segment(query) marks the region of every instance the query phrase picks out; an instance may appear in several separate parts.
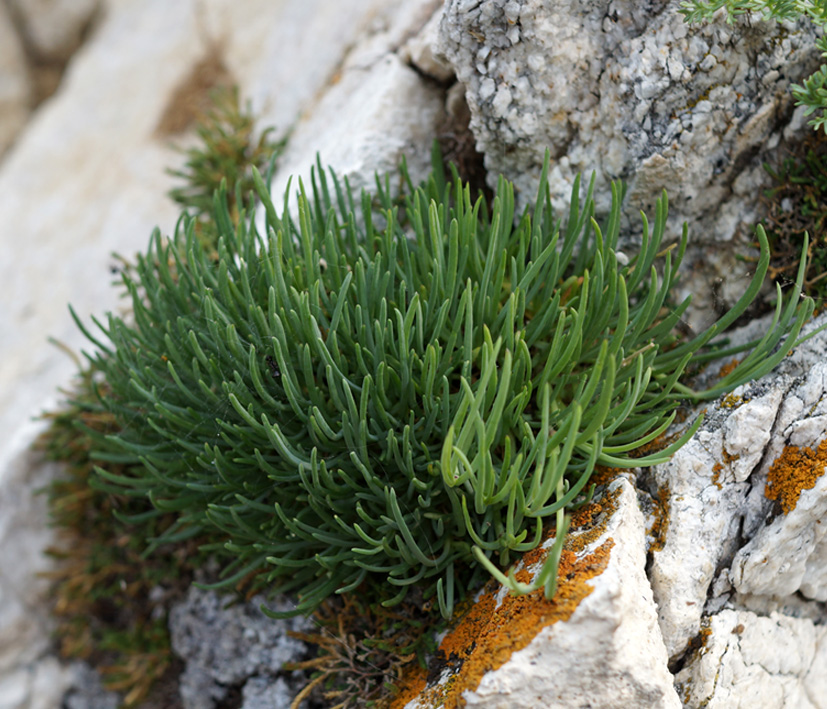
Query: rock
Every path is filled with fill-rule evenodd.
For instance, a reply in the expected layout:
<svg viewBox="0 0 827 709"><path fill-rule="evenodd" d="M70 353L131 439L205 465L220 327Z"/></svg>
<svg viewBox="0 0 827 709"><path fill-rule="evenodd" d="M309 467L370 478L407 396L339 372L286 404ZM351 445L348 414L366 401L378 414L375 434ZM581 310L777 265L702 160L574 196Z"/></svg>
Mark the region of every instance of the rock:
<svg viewBox="0 0 827 709"><path fill-rule="evenodd" d="M400 58L407 63L411 64L419 71L441 82L448 82L454 78L454 72L444 59L438 54L439 28L443 13L439 11L433 14L421 31L409 40L400 50Z"/></svg>
<svg viewBox="0 0 827 709"><path fill-rule="evenodd" d="M25 53L17 35L9 12L5 5L0 4L0 159L11 145L25 123L30 111L30 87L28 79Z"/></svg>
<svg viewBox="0 0 827 709"><path fill-rule="evenodd" d="M187 664L180 681L180 692L185 709L211 709L225 698L230 688L245 687L250 678L257 677L247 692L252 707L262 697L278 695L281 691L275 685L278 678L286 687L284 677L279 677L284 663L305 660L308 650L305 643L289 636L287 631L306 632L312 628L312 623L302 616L288 620L275 620L265 615L260 608L265 599L257 597L246 603L226 607L228 600L211 591L206 591L192 587L184 601L174 606L170 613L169 626L173 651ZM276 611L289 610L290 605L286 600L266 604ZM292 699L300 687L289 692ZM269 683L262 676L272 678ZM270 692L270 682L275 686Z"/></svg>
<svg viewBox="0 0 827 709"><path fill-rule="evenodd" d="M245 684L243 689L241 709L289 709L293 698L296 693L295 688L291 687L282 677L275 678L268 676L260 677L256 676L249 679Z"/></svg>
<svg viewBox="0 0 827 709"><path fill-rule="evenodd" d="M665 542L652 552L649 572L659 611L660 626L671 659L678 659L699 631L710 593L714 599L729 591L730 581L742 594L790 595L804 585L814 594L821 577L819 520L824 503L822 478L814 489L801 492L800 510L776 518L772 502L764 496L768 471L794 436L797 445L817 446L826 429L823 407L825 366L822 361L827 335L824 331L795 351L770 376L743 386L708 407L703 427L669 462L644 472L650 489L663 503ZM823 316L807 327L811 330L827 321ZM721 572L732 564L732 571L722 576ZM717 575L719 587L712 588Z"/></svg>
<svg viewBox="0 0 827 709"><path fill-rule="evenodd" d="M739 593L784 597L799 592L806 598L822 602L827 600L827 550L822 522L827 511L827 479L824 475L827 455L797 462L797 467L786 466L780 469L774 480L779 486L786 486L780 492L794 499L782 499L782 514L768 516L745 545L739 549L732 563L730 581ZM827 364L822 361L814 364L808 374L788 392L778 414L772 443L766 453L770 471L790 454L790 447L817 447L827 433ZM754 485L768 489L767 466L763 466Z"/></svg>
<svg viewBox="0 0 827 709"><path fill-rule="evenodd" d="M332 168L340 179L347 178L353 189L374 188L374 172L393 173L398 169L402 156L407 156L410 173L414 180L422 179L430 169L430 152L421 149L432 141L436 133L436 127L444 116L444 91L424 82L421 77L394 55L388 54L372 66L345 71L340 79L327 93L311 117L298 123L284 156L283 167L274 180L272 190L275 202L280 204L289 179L293 177L292 188L297 189L296 178L300 176L306 186L310 185L310 171L318 154L323 166ZM330 115L340 116L334 127L328 125ZM386 130L389 125L395 125L395 131Z"/></svg>
<svg viewBox="0 0 827 709"><path fill-rule="evenodd" d="M70 667L72 674L72 682L63 698L63 709L119 709L121 702L121 697L116 693L107 690L103 687L100 676L94 669L82 662L75 662Z"/></svg>
<svg viewBox="0 0 827 709"><path fill-rule="evenodd" d="M52 709L61 706L63 694L70 681L69 674L54 657L48 657L24 666L19 666L10 672L0 672L0 709Z"/></svg>
<svg viewBox="0 0 827 709"><path fill-rule="evenodd" d="M39 62L65 62L80 45L94 18L101 6L101 0L9 0L8 5L15 14L22 29L25 40L30 50Z"/></svg>
<svg viewBox="0 0 827 709"><path fill-rule="evenodd" d="M397 20L385 17L361 45L351 50L324 94L310 112L300 118L293 131L272 190L278 205L291 176L295 190L298 176L309 186L310 171L319 155L324 166L333 168L340 179L347 178L354 189L374 188L374 173L392 173L397 170L403 156L407 158L409 170L414 180L422 179L430 169L430 145L444 116L445 91L425 79L404 62L408 56L404 47L397 55L393 50L405 37ZM429 0L419 0L409 5L413 26L417 31L428 17L426 10L432 11L435 4ZM338 116L331 124L330 116Z"/></svg>
<svg viewBox="0 0 827 709"><path fill-rule="evenodd" d="M739 282L748 270L732 257L746 248L745 243L729 244L741 228L748 243L758 207L755 197L767 179L760 166L789 123L793 107L788 87L806 77L818 64L813 23L781 24L743 17L733 25L720 21L686 25L675 0L644 3L522 0L448 0L441 25L438 49L464 84L478 150L484 154L490 181L501 173L516 183L523 204L533 199L546 148L551 150L550 188L559 208L567 203L575 175L597 173L597 213L608 212L608 180L629 180L628 214L650 207L665 188L670 198L670 229L677 239L682 221L688 221L692 238L687 256L687 270L698 272L685 284L685 293L694 292L694 309L686 317L697 327L714 304L713 292L730 303L743 291Z"/></svg>
<svg viewBox="0 0 827 709"><path fill-rule="evenodd" d="M772 613L767 618L748 611L724 610L710 618L703 635L703 646L694 653L676 678L686 706L713 709L734 709L752 707L794 707L798 709L822 709L827 706L827 630L809 620Z"/></svg>
<svg viewBox="0 0 827 709"><path fill-rule="evenodd" d="M513 598L502 588L492 594L499 604L512 603L521 609L519 614L510 608L496 619L496 611L487 610L484 631L470 633L477 646L454 678L440 677L441 687L468 687L461 693L465 706L492 709L523 707L527 709L596 707L625 709L681 706L666 665L666 652L657 623L657 614L645 569L644 539L646 531L633 486L622 476L610 485L606 496L600 503L603 510L594 526L572 533L565 548L578 550L576 555L583 568L564 560L557 595L551 604L567 604L566 612L559 616L538 611L546 603L541 596ZM438 684L407 704L407 709L443 705ZM524 647L511 647L509 639L522 629L524 617L540 622L524 623L530 636ZM496 632L496 622L505 622L509 624L499 642L503 644L490 646L479 638ZM581 596L574 578L585 569L590 569ZM480 662L496 667L475 680L474 672ZM452 641L450 634L441 647L446 655Z"/></svg>
<svg viewBox="0 0 827 709"><path fill-rule="evenodd" d="M707 407L707 418L698 433L667 463L644 472L665 504L663 512L666 537L662 548L654 551L649 573L658 607L661 627L670 658L682 653L691 637L697 634L707 592L720 563L727 552L734 554L732 545L737 538L741 513L750 484L747 480L769 440L778 407L786 389L769 389L761 383L743 385L727 398ZM751 431L750 437L731 424L736 418Z"/></svg>
<svg viewBox="0 0 827 709"><path fill-rule="evenodd" d="M3 472L0 500L0 686L8 683L31 690L31 680L37 676L38 661L49 646L52 623L49 617L47 599L48 581L40 575L51 567L43 551L53 540L53 531L49 528L45 496L32 493L46 484L54 473L54 465L44 465L40 457L28 450L32 438L43 429L42 425L28 422L0 453L0 468ZM0 698L15 695L10 691L0 693Z"/></svg>

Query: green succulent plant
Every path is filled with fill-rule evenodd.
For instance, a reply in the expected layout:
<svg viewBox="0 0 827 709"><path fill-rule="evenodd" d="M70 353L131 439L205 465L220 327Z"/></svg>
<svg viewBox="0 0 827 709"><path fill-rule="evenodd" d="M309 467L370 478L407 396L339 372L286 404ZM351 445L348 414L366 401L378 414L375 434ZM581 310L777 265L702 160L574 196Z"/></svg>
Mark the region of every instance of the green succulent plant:
<svg viewBox="0 0 827 709"><path fill-rule="evenodd" d="M218 259L212 258L196 236L194 219L185 216L169 241L156 231L135 270L122 275L132 300L132 314L95 322L106 337L97 336L74 316L97 351L87 356L108 384L98 406L116 417L119 433L97 436L96 458L129 465L125 475L98 469L97 487L151 500L156 515L174 513L178 521L156 543L207 534L224 566L225 586L251 574L268 589L299 594L295 613L309 613L331 594L358 590L391 606L415 588L450 617L455 600L492 573L519 593L542 587L551 596L569 509L587 499L594 466L642 466L664 461L697 430L697 420L677 441L657 453L634 458L629 454L666 432L682 403L712 398L770 370L789 350L813 307L811 301L779 297L775 319L767 334L736 368L705 391L694 391L679 381L688 366L743 350L714 348L709 343L742 313L762 285L768 262L767 240L759 228L761 254L753 279L740 301L710 329L685 342L674 331L690 300L673 306L669 300L688 235L664 248L667 197L660 197L651 226L644 215L641 251L629 260L617 254L623 186L612 187L612 210L602 227L593 219L593 181L583 197L577 180L565 224L553 216L545 163L536 203L516 220L513 186L501 177L491 206L457 177L447 178L437 157L432 175L416 188L402 168L406 192L401 208L391 196L387 177L361 196L318 165L308 194L300 183L297 207L291 217L287 192L280 214L257 170L252 171L263 215L243 212L232 220L224 188L213 199ZM557 527L556 545L537 581L530 587L501 572L521 554L542 543L547 522Z"/></svg>

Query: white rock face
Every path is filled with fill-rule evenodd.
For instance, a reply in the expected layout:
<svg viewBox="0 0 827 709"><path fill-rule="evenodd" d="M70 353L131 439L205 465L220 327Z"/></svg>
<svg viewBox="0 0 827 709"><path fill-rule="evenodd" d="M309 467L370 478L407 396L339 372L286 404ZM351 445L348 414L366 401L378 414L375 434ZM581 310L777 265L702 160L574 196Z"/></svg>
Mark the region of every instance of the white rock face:
<svg viewBox="0 0 827 709"><path fill-rule="evenodd" d="M32 51L40 60L57 61L66 61L81 43L82 37L102 3L101 0L9 0L8 5L18 18L26 40Z"/></svg>
<svg viewBox="0 0 827 709"><path fill-rule="evenodd" d="M30 88L24 51L8 10L5 5L0 4L0 159L22 129L29 114L30 104Z"/></svg>
<svg viewBox="0 0 827 709"><path fill-rule="evenodd" d="M53 466L42 464L37 455L28 450L32 437L42 430L42 426L30 423L6 441L0 460L4 474L3 486L0 490L0 709L51 709L60 705L60 700L69 682L69 673L61 667L55 658L46 655L53 623L45 607L49 583L39 575L50 568L50 563L41 551L52 542L53 534L49 527L45 495L34 496L33 492L48 483L54 473Z"/></svg>
<svg viewBox="0 0 827 709"><path fill-rule="evenodd" d="M816 446L827 432L824 415L825 369L822 352L827 348L827 337L823 332L787 358L773 374L743 387L707 408L705 422L694 438L667 463L646 472L651 488L666 492L666 538L662 549L651 553L650 574L665 642L672 660L681 656L689 643L700 631L702 618L708 611L707 601L720 607L731 582L741 594L789 596L806 585L811 597L819 600L823 589L821 521L826 503L824 478L818 480L815 488L803 492L796 508L787 515L775 516L773 505L764 495L769 468L787 445ZM816 323L827 322L823 316Z"/></svg>
<svg viewBox="0 0 827 709"><path fill-rule="evenodd" d="M821 602L827 600L827 548L823 521L827 512L827 479L824 475L824 466L814 474L820 475L812 489L803 490L795 508L766 522L736 554L730 573L730 581L739 593L784 597L800 591L804 597ZM789 391L779 412L772 446L766 451L769 463L775 462L781 452L778 448L783 444L800 447L817 445L827 434L827 363L822 361L814 364L806 378ZM755 482L766 481L766 472L762 470L764 477L759 477Z"/></svg>
<svg viewBox="0 0 827 709"><path fill-rule="evenodd" d="M746 273L732 258L733 247L725 247L742 224L754 221L757 190L766 178L755 153L776 145L793 109L788 88L818 66L811 23L785 27L753 17L728 26L724 21L687 25L678 11L678 0L639 3L610 0L566 0L550 3L539 0L448 0L442 25L440 48L466 89L472 128L492 179L502 172L521 189L524 201L534 197L545 150L551 150L550 188L561 208L566 202L577 173L597 173L598 213L608 210L608 181L620 178L630 181L629 214L651 206L665 187L670 197L671 230L677 239L682 221L688 221L693 239L686 259L699 274L686 290L694 293L695 320L712 304L712 286L728 301L743 291L736 277Z"/></svg>
<svg viewBox="0 0 827 709"><path fill-rule="evenodd" d="M778 707L802 709L822 709L827 706L827 630L809 620L772 613L767 617L747 611L724 610L709 619L704 646L676 676L686 707L707 707L711 709L748 709Z"/></svg>
<svg viewBox="0 0 827 709"><path fill-rule="evenodd" d="M657 489L668 491L667 534L663 550L653 552L650 574L665 641L670 657L680 656L690 638L697 634L707 592L723 556L737 537L741 511L750 486L747 479L762 457L764 447L769 441L777 410L783 398L784 389L767 389L760 384L741 386L733 395L747 401L734 410L719 401L708 408L706 420L701 429L669 462L648 471ZM751 435L743 435L746 426Z"/></svg>

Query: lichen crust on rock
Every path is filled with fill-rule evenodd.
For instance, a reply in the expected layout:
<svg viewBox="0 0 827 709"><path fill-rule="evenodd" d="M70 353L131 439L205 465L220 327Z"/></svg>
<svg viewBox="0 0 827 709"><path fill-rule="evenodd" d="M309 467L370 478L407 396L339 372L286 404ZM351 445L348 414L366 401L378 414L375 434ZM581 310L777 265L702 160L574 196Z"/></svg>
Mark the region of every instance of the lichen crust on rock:
<svg viewBox="0 0 827 709"><path fill-rule="evenodd" d="M415 677L394 705L410 708L467 706L487 709L516 707L565 709L593 706L625 708L680 707L666 664L666 653L657 624L656 610L645 571L644 538L646 529L633 486L623 475L609 485L601 498L580 510L580 526L569 535L556 597L548 602L539 593L515 598L503 588L488 588L444 640L439 649L445 664L441 673L430 672L439 678L413 699L411 694L417 687ZM538 553L532 553L519 564L520 574L537 573ZM546 553L554 540L544 543Z"/></svg>

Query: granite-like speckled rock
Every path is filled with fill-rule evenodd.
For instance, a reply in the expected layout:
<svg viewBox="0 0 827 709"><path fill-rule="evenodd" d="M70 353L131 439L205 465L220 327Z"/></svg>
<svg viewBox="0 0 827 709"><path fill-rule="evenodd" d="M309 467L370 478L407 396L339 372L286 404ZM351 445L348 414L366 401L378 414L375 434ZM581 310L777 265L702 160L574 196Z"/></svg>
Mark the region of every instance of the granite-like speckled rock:
<svg viewBox="0 0 827 709"><path fill-rule="evenodd" d="M438 46L464 85L472 117L471 126L493 181L500 172L515 182L524 202L533 199L545 151L551 152L550 188L560 208L567 202L575 175L597 173L597 212L606 213L609 203L608 181L620 178L629 181L628 213L651 206L664 188L669 193L671 232L678 238L682 221L688 221L692 238L686 264L699 272L685 286L695 297L688 319L697 325L718 296L730 302L741 293L745 266L736 264L733 254L747 247L726 243L755 218L758 191L767 179L760 165L790 123L793 106L788 88L819 66L812 23L784 25L753 18L688 25L678 11L679 1L573 0L448 0ZM799 113L791 132L803 129Z"/></svg>

